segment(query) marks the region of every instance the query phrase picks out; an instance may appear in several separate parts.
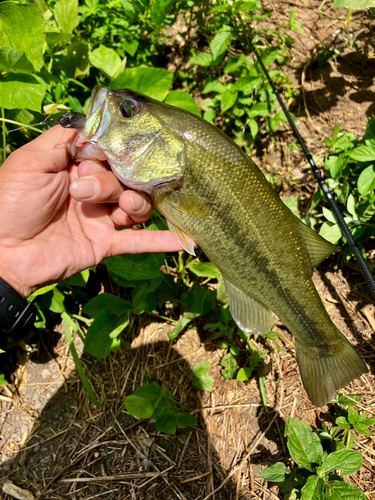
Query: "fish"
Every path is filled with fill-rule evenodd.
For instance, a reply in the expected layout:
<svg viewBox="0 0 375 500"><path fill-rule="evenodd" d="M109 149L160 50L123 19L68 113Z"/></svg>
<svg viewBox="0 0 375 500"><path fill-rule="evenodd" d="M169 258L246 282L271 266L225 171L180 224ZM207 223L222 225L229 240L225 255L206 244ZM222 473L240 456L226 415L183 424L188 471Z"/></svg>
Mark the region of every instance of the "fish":
<svg viewBox="0 0 375 500"><path fill-rule="evenodd" d="M333 398L337 391L367 371L367 367L354 348L331 320L312 281L313 268L338 249L297 218L283 203L262 172L248 155L220 130L195 114L160 102L131 90L115 90L100 86L94 87L85 121L81 116L71 122L79 129L71 154L78 161L89 158L106 159L117 178L128 187L148 194L154 205L165 217L171 232L189 254L195 255L194 248L197 243L212 263L219 269L225 282L231 314L238 327L247 334L265 334L273 328L275 314L293 334L298 365L303 385L313 405L320 407ZM69 126L70 119L66 119L64 126Z"/></svg>

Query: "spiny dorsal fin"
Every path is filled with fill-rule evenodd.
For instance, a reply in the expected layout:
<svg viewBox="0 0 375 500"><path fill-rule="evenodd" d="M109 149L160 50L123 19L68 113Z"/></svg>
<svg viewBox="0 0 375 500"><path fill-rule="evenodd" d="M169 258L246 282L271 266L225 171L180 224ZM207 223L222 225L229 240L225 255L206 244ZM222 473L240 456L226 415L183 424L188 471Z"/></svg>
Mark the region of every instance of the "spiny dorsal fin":
<svg viewBox="0 0 375 500"><path fill-rule="evenodd" d="M325 259L330 255L338 250L338 247L329 242L322 237L314 231L301 221L298 227L301 237L304 241L306 243L306 247L312 270Z"/></svg>
<svg viewBox="0 0 375 500"><path fill-rule="evenodd" d="M264 334L272 329L274 322L274 318L270 310L262 304L241 291L227 280L224 280L229 301L230 310L234 320L244 333L249 334Z"/></svg>
<svg viewBox="0 0 375 500"><path fill-rule="evenodd" d="M196 245L196 243L188 234L172 223L168 221L167 222L169 229L173 235L179 242L185 250L185 251L194 256L196 255L194 249Z"/></svg>

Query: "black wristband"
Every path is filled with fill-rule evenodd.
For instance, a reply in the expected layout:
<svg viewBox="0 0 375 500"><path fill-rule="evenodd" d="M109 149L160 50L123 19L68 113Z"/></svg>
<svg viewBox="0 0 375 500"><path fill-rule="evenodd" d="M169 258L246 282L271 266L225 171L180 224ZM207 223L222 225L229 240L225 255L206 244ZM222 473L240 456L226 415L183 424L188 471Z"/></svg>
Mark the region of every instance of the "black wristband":
<svg viewBox="0 0 375 500"><path fill-rule="evenodd" d="M10 285L0 278L0 328L3 335L8 335L17 340L21 338L28 330L32 328L36 318L36 309L34 305L25 299L14 290Z"/></svg>

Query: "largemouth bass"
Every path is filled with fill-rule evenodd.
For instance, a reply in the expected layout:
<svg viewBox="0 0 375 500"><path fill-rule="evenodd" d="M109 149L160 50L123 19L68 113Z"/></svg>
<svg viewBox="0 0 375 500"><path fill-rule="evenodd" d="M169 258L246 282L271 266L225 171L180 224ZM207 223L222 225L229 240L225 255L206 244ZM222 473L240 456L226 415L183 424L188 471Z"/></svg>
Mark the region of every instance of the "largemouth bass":
<svg viewBox="0 0 375 500"><path fill-rule="evenodd" d="M272 328L274 321L272 310L294 335L298 363L304 387L313 404L320 407L333 397L337 390L367 371L366 366L344 335L334 325L324 307L311 279L314 267L338 249L305 225L285 206L253 161L232 141L222 132L204 120L186 111L169 106L132 91L96 87L93 91L86 119L78 118L72 126L81 127L72 154L77 159L95 158L106 159L117 177L128 187L147 193L156 207L166 218L171 231L189 253L193 254L196 241L214 265L220 270L225 281L231 313L238 326L246 333L264 334Z"/></svg>

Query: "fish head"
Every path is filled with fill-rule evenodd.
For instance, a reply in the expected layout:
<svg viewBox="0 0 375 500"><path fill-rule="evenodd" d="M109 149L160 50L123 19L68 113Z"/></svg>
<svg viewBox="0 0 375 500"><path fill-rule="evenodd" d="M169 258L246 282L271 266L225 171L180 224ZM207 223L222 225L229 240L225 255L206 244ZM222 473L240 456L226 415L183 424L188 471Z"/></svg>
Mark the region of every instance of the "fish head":
<svg viewBox="0 0 375 500"><path fill-rule="evenodd" d="M183 176L185 161L184 144L178 133L171 128L167 127L156 111L159 103L138 93L128 90L114 90L99 86L94 88L91 97L84 127L79 132L72 154L77 160L96 158L103 160L107 160L116 176L127 186L133 189L149 192L163 185L176 183Z"/></svg>

